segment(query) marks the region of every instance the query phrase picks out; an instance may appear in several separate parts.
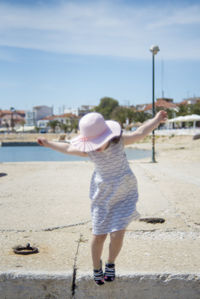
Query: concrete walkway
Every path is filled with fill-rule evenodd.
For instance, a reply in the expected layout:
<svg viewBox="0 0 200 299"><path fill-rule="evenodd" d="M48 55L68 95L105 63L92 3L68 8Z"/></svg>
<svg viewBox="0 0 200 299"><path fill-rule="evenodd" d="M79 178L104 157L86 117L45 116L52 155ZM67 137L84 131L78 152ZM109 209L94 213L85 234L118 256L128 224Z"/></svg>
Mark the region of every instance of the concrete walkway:
<svg viewBox="0 0 200 299"><path fill-rule="evenodd" d="M0 299L42 298L97 298L178 299L200 299L200 258L199 254L200 242L199 197L200 191L199 164L195 162L170 161L160 157L159 163L153 164L147 160L131 162L131 167L137 176L140 194L138 209L142 217L164 217L165 223L161 224L151 224L143 222L134 222L129 225L125 238L124 246L117 261L117 278L115 282L98 288L92 280L92 265L90 253L91 230L90 213L90 203L88 197L88 192L93 166L90 162L0 163L0 173L8 174L0 177L0 250L1 254L0 267ZM17 245L24 245L28 243L39 248L39 253L32 255L16 255L12 248ZM106 262L109 242L109 237L106 242L102 260Z"/></svg>

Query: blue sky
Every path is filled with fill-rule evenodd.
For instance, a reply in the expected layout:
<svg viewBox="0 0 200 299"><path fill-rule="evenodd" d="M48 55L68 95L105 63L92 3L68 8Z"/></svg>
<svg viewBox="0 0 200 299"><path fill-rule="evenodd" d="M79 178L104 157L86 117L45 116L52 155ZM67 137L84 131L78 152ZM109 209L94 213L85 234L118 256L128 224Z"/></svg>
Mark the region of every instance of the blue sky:
<svg viewBox="0 0 200 299"><path fill-rule="evenodd" d="M149 48L153 45L159 45L160 51L156 56L156 97L161 97L163 90L164 96L174 98L175 102L180 102L185 98L200 95L200 1L189 0L175 1L119 0L105 1L29 0L0 0L0 109L8 109L12 106L18 109L30 109L36 105L53 105L57 114L61 106L76 108L82 104L98 105L100 98L107 96L115 98L123 105L133 105L151 102L152 92L152 58Z"/></svg>

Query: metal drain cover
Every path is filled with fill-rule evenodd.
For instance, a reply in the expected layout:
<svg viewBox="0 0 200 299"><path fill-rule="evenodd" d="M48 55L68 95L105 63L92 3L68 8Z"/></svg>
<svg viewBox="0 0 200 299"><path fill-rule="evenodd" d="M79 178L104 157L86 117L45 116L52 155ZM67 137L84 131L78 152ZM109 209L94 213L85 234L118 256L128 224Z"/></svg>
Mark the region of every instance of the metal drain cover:
<svg viewBox="0 0 200 299"><path fill-rule="evenodd" d="M0 173L0 177L7 176L7 173Z"/></svg>
<svg viewBox="0 0 200 299"><path fill-rule="evenodd" d="M14 253L24 255L39 253L39 251L37 247L33 247L29 245L31 244L29 242L26 246L26 247L20 245L13 248L14 252Z"/></svg>
<svg viewBox="0 0 200 299"><path fill-rule="evenodd" d="M165 221L166 220L162 218L158 218L153 217L149 218L140 218L140 222L141 221L148 223L154 224L159 223L164 223Z"/></svg>

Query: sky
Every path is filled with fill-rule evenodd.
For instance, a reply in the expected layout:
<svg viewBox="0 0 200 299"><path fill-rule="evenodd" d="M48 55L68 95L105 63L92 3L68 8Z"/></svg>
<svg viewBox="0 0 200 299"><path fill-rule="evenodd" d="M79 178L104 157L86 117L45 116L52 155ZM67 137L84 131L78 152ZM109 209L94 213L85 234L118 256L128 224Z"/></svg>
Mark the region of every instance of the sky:
<svg viewBox="0 0 200 299"><path fill-rule="evenodd" d="M160 50L155 57L155 97L162 97L173 98L175 102L180 102L187 97L200 96L200 1L194 0L153 1L143 0L85 0L0 0L0 109L10 109L31 110L33 106L40 105L54 106L54 114L61 112L61 107L74 109L83 105L98 105L101 98L106 96L111 97L119 101L120 105L134 105L152 102L152 54L149 49L153 45L158 45Z"/></svg>

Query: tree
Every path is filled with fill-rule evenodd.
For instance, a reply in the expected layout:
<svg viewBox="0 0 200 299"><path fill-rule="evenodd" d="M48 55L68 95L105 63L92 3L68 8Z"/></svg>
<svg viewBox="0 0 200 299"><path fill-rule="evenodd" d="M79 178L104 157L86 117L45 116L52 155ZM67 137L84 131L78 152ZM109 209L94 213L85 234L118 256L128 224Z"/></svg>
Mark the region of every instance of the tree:
<svg viewBox="0 0 200 299"><path fill-rule="evenodd" d="M76 134L78 130L78 119L77 118L73 118L72 120L71 118L71 129L75 131Z"/></svg>
<svg viewBox="0 0 200 299"><path fill-rule="evenodd" d="M58 120L51 120L53 121L49 121L47 125L48 126L52 129L53 133L55 133L56 127L58 127L60 123L59 122Z"/></svg>
<svg viewBox="0 0 200 299"><path fill-rule="evenodd" d="M131 109L126 107L118 106L113 110L113 112L111 114L111 119L113 119L117 121L121 124L122 127L124 123L126 123L127 118L130 121L128 122L132 122L134 115L134 111Z"/></svg>
<svg viewBox="0 0 200 299"><path fill-rule="evenodd" d="M40 129L39 127L35 126L35 129L36 133L39 133Z"/></svg>
<svg viewBox="0 0 200 299"><path fill-rule="evenodd" d="M171 119L175 117L175 115L176 115L174 110L170 109L166 109L167 115L169 120L170 119Z"/></svg>
<svg viewBox="0 0 200 299"><path fill-rule="evenodd" d="M143 111L137 111L133 113L135 114L134 115L133 118L135 122L139 122L142 123L147 120L153 117L152 116L152 115L148 113L146 113Z"/></svg>
<svg viewBox="0 0 200 299"><path fill-rule="evenodd" d="M66 133L69 133L67 132L71 131L71 126L67 124L63 123L59 123L59 127Z"/></svg>
<svg viewBox="0 0 200 299"><path fill-rule="evenodd" d="M15 124L14 115L15 111L16 111L14 107L12 107L10 108L11 114L11 119L10 124L12 132L14 131Z"/></svg>
<svg viewBox="0 0 200 299"><path fill-rule="evenodd" d="M192 114L196 114L200 115L200 102L198 102L192 105L191 106L191 112Z"/></svg>
<svg viewBox="0 0 200 299"><path fill-rule="evenodd" d="M179 107L179 112L178 110L177 116L184 116L190 114L191 114L190 109L190 105L185 104L181 104Z"/></svg>
<svg viewBox="0 0 200 299"><path fill-rule="evenodd" d="M6 120L4 124L7 130L8 133L9 131L9 124Z"/></svg>
<svg viewBox="0 0 200 299"><path fill-rule="evenodd" d="M100 100L100 104L99 105L95 107L95 111L101 113L104 117L104 118L108 120L109 119L111 118L111 115L115 108L119 106L119 105L118 101L112 98L108 97L105 97Z"/></svg>

